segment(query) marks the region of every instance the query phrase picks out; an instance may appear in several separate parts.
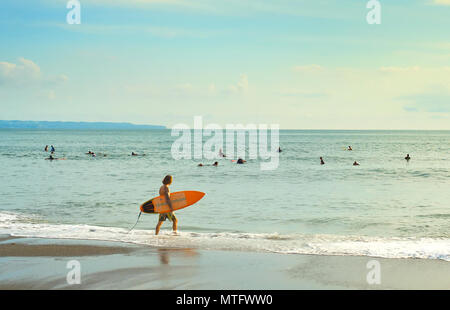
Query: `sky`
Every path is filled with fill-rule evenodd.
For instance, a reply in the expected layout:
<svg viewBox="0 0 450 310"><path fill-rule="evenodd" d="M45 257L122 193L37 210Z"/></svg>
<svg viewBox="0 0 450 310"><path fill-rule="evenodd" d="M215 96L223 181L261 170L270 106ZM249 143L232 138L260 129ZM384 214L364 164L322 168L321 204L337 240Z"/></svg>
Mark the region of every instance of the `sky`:
<svg viewBox="0 0 450 310"><path fill-rule="evenodd" d="M0 120L102 121L127 122L172 126L182 122L192 127L194 116L203 116L203 124L278 124L283 129L411 129L450 130L450 0L381 0L381 24L368 24L365 17L370 11L365 0L270 0L81 0L81 24L67 24L66 17L69 12L66 0L1 0L0 5Z"/></svg>

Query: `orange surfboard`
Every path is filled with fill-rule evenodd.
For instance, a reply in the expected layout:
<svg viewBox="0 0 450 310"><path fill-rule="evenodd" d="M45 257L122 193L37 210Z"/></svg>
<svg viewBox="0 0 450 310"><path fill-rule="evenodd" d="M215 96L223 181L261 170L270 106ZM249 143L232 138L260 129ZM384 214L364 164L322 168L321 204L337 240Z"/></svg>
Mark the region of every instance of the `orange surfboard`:
<svg viewBox="0 0 450 310"><path fill-rule="evenodd" d="M197 191L182 191L178 192L170 193L170 198L172 205L174 211L179 210L194 204L204 197L205 193ZM146 213L167 213L171 211L164 196L159 196L149 200L141 205L140 208L141 212Z"/></svg>

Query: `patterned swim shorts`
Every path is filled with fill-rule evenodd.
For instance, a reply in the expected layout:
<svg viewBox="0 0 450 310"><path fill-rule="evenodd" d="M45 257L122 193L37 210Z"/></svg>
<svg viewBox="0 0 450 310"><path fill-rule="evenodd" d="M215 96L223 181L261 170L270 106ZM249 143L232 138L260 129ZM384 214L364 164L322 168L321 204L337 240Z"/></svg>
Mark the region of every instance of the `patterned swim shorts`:
<svg viewBox="0 0 450 310"><path fill-rule="evenodd" d="M160 222L164 222L167 219L172 222L177 219L176 218L176 217L173 212L168 212L170 213L161 213L159 216L159 220Z"/></svg>

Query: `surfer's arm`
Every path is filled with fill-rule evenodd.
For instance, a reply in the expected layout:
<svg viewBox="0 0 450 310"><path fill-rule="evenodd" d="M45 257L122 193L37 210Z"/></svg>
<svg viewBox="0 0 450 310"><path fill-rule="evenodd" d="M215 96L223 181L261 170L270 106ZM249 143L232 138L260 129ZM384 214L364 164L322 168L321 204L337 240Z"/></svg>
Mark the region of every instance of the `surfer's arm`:
<svg viewBox="0 0 450 310"><path fill-rule="evenodd" d="M166 190L164 194L165 197L169 207L172 212L173 210L172 204L171 202L169 192Z"/></svg>

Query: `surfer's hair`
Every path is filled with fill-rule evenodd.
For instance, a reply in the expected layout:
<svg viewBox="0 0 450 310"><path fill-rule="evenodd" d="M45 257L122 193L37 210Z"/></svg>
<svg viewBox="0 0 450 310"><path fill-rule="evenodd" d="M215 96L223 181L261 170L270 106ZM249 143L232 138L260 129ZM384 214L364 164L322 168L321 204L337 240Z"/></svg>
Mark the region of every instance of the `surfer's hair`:
<svg viewBox="0 0 450 310"><path fill-rule="evenodd" d="M165 185L170 185L172 183L173 177L170 175L166 175L162 182Z"/></svg>

